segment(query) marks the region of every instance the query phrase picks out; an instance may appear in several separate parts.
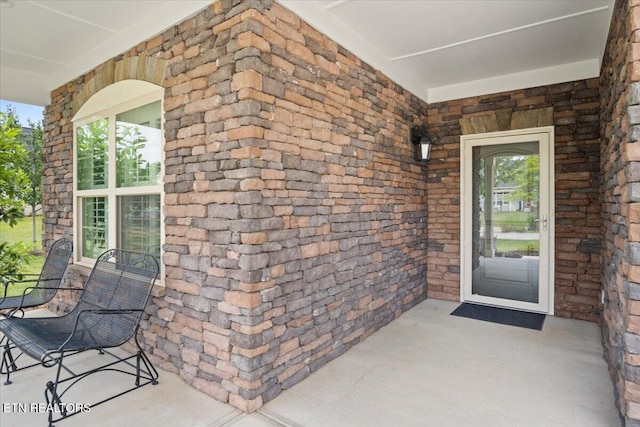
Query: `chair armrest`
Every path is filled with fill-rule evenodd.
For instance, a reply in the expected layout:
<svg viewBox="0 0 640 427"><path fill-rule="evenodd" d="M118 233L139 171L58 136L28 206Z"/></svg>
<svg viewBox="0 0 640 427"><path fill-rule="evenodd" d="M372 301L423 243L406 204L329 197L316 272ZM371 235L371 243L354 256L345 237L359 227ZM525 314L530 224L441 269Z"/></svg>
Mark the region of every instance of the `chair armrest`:
<svg viewBox="0 0 640 427"><path fill-rule="evenodd" d="M21 310L24 302L25 298L30 291L34 289L55 290L64 290L79 291L81 292L85 289L81 288L61 287L39 287L31 286L25 288L21 297L20 302L16 307L7 314L7 317L11 317L17 312ZM0 300L0 304L6 297L6 288L5 291L5 296Z"/></svg>
<svg viewBox="0 0 640 427"><path fill-rule="evenodd" d="M27 273L22 273L21 276L26 277L30 277L39 278L41 274ZM33 280L32 278L31 280Z"/></svg>
<svg viewBox="0 0 640 427"><path fill-rule="evenodd" d="M69 336L57 350L59 352L64 351L66 345L72 340L74 336L77 332L82 317L93 315L103 316L106 315L116 315L131 314L135 312L142 312L145 310L137 309L88 309L86 310L82 310L78 315L75 320L74 326Z"/></svg>
<svg viewBox="0 0 640 427"><path fill-rule="evenodd" d="M23 297L27 295L29 290L37 289L50 290L63 290L78 291L82 292L84 290L83 288L67 287L41 287L29 286L31 287L26 287L23 292Z"/></svg>
<svg viewBox="0 0 640 427"><path fill-rule="evenodd" d="M7 297L9 286L9 285L14 284L33 283L37 283L39 279L35 279L17 280L13 280L5 284L2 298L0 298L0 305ZM30 289L34 287L29 287L25 289ZM35 275L38 276L39 278L39 275ZM24 295L24 290L23 293Z"/></svg>
<svg viewBox="0 0 640 427"><path fill-rule="evenodd" d="M8 282L4 285L4 289L2 298L0 298L0 304L5 298L6 300L9 287L11 284L22 283L37 283L38 279L34 279L16 280L12 280Z"/></svg>
<svg viewBox="0 0 640 427"><path fill-rule="evenodd" d="M45 283L49 281L53 281L62 280L62 278L60 277L54 277L46 279L40 279L38 274L34 279L30 279L14 280L9 283L31 283L40 281L41 282Z"/></svg>
<svg viewBox="0 0 640 427"><path fill-rule="evenodd" d="M134 309L113 309L109 310L105 309L99 309L97 310L83 310L86 311L90 311L94 313L99 315L114 314L131 314L135 312L140 312L144 310Z"/></svg>
<svg viewBox="0 0 640 427"><path fill-rule="evenodd" d="M40 289L55 290L62 290L79 291L81 292L85 290L83 288L73 287L40 287ZM32 287L31 287L29 288L34 288Z"/></svg>
<svg viewBox="0 0 640 427"><path fill-rule="evenodd" d="M14 280L10 282L4 286L4 290L2 298L0 298L0 303L7 298L8 289L10 284L38 283L39 279L37 277L36 279ZM55 280L61 280L58 278L49 278L51 279L45 279L40 281L44 282ZM27 290L33 289L36 287L33 286L23 289L23 296ZM39 287L45 289L53 289L46 287ZM76 288L68 288L71 290ZM38 277L40 275L34 275Z"/></svg>
<svg viewBox="0 0 640 427"><path fill-rule="evenodd" d="M20 279L11 280L5 284L5 297L9 285L13 284L30 283L37 283L40 279L40 274L22 274L20 275L21 277L30 276L34 278ZM51 278L49 279L42 279L43 283L44 281L55 280L61 280L61 278Z"/></svg>
<svg viewBox="0 0 640 427"><path fill-rule="evenodd" d="M86 314L108 315L131 314L135 312L142 312L145 310L139 309L87 309L81 311L77 317L75 326L77 327L80 317ZM74 326L74 331L76 329Z"/></svg>
<svg viewBox="0 0 640 427"><path fill-rule="evenodd" d="M38 281L37 277L36 279L29 279L13 280L10 282L8 283L11 284L28 283L34 283Z"/></svg>

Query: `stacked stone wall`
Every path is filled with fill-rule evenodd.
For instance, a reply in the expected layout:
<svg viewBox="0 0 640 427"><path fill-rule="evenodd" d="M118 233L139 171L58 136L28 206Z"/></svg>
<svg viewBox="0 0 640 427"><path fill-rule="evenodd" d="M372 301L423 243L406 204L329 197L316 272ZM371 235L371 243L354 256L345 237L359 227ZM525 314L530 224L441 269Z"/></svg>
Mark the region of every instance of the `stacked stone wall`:
<svg viewBox="0 0 640 427"><path fill-rule="evenodd" d="M605 358L609 364L617 403L624 425L630 427L640 426L640 213L640 75L640 56L638 48L638 31L640 27L640 4L636 1L621 0L616 2L601 72L601 121L602 141L601 148L603 245L602 258L602 283L605 294L605 306L602 317L603 342L605 350Z"/></svg>
<svg viewBox="0 0 640 427"><path fill-rule="evenodd" d="M55 91L47 111L46 153L53 154L46 163L45 239L73 235L72 188L72 117L83 102L108 83L132 77L153 82L160 75L158 64L164 64L165 159L164 194L165 235L164 250L164 295L156 294L141 329L145 345L159 367L179 373L186 382L219 399L250 412L299 381L426 297L426 194L425 169L415 161L408 135L411 125L423 123L426 105L279 5L266 1L221 1ZM75 266L70 279L80 287L87 272ZM60 298L53 305L63 311L71 304Z"/></svg>

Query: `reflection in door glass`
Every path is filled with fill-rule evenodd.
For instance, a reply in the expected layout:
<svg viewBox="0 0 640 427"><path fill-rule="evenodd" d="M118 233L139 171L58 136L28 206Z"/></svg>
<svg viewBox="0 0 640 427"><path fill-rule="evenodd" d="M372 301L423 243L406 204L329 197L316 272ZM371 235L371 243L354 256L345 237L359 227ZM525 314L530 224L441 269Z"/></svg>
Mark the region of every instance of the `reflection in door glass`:
<svg viewBox="0 0 640 427"><path fill-rule="evenodd" d="M539 251L540 247L539 220L539 168L538 142L501 145L479 146L473 148L472 193L473 200L472 225L473 240L472 245L472 293L483 296L535 303L539 303Z"/></svg>

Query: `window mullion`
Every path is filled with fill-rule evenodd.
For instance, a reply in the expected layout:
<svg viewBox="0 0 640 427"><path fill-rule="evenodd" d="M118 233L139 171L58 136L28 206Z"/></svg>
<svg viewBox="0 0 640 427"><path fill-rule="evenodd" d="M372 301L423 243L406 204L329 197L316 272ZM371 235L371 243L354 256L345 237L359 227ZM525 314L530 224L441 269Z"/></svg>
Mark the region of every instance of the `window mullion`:
<svg viewBox="0 0 640 427"><path fill-rule="evenodd" d="M117 230L120 226L117 222L117 207L116 184L116 117L114 113L109 116L109 133L108 156L109 160L108 165L108 231L107 248L117 248Z"/></svg>

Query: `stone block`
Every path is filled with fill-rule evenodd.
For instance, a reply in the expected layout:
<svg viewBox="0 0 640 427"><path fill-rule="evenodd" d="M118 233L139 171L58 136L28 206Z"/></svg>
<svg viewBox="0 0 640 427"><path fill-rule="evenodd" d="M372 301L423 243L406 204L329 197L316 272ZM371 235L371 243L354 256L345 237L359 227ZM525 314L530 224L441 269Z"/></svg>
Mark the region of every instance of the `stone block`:
<svg viewBox="0 0 640 427"><path fill-rule="evenodd" d="M263 406L263 402L262 395L254 399L249 400L245 399L240 396L233 394L229 394L229 404L235 407L240 409L245 412L250 413L255 411Z"/></svg>
<svg viewBox="0 0 640 427"><path fill-rule="evenodd" d="M631 182L633 183L628 183L627 188L628 186L628 193L629 201L632 202L640 202L640 182Z"/></svg>
<svg viewBox="0 0 640 427"><path fill-rule="evenodd" d="M271 50L271 45L264 39L258 35L253 32L247 31L242 33L237 36L237 44L238 48L253 47L258 49L263 52L269 53Z"/></svg>
<svg viewBox="0 0 640 427"><path fill-rule="evenodd" d="M263 253L264 254L248 255L241 255L239 261L239 267L245 270L258 270L264 268L268 265L269 261L269 254Z"/></svg>
<svg viewBox="0 0 640 427"><path fill-rule="evenodd" d="M239 208L237 205L229 204L210 204L207 209L208 209L208 216L211 218L220 218L233 220L239 218Z"/></svg>
<svg viewBox="0 0 640 427"><path fill-rule="evenodd" d="M640 284L627 282L625 285L627 289L627 294L629 299L637 301L640 301Z"/></svg>
<svg viewBox="0 0 640 427"><path fill-rule="evenodd" d="M640 124L640 105L631 105L633 106L629 106L627 111L629 119L629 123L632 125L636 125Z"/></svg>
<svg viewBox="0 0 640 427"><path fill-rule="evenodd" d="M233 75L231 83L231 90L236 91L246 88L251 88L255 89L259 91L262 90L262 75L258 74L256 71L251 69L240 72Z"/></svg>
<svg viewBox="0 0 640 427"><path fill-rule="evenodd" d="M209 302L206 298L189 295L184 295L183 299L185 307L187 307L200 312L207 313L212 309Z"/></svg>
<svg viewBox="0 0 640 427"><path fill-rule="evenodd" d="M262 304L262 297L260 293L252 293L233 291L226 291L225 294L225 302L231 305L236 307L249 309L257 307Z"/></svg>
<svg viewBox="0 0 640 427"><path fill-rule="evenodd" d="M634 265L640 265L640 243L636 242L627 242L626 246L627 250L627 256L630 263Z"/></svg>

